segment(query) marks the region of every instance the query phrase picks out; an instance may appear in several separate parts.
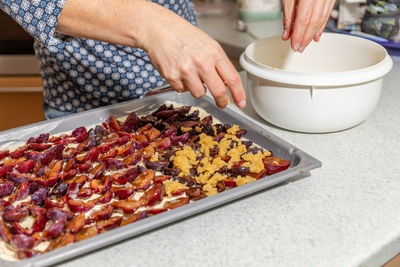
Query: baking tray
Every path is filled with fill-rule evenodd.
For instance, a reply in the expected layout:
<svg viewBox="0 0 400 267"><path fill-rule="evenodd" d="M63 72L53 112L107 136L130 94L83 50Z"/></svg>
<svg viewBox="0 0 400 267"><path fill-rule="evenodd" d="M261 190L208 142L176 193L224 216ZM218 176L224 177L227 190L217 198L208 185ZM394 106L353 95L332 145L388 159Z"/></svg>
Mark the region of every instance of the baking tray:
<svg viewBox="0 0 400 267"><path fill-rule="evenodd" d="M120 227L79 242L70 244L47 253L28 259L17 261L0 260L0 266L45 266L60 262L137 235L164 225L215 207L280 183L321 166L321 162L299 149L238 114L229 108L222 110L216 107L212 98L207 96L200 99L195 99L188 93L178 94L174 92L169 92L108 106L60 118L33 124L9 130L0 132L0 145L10 141L17 142L25 141L30 137L49 131L50 135L72 130L80 126L91 126L103 122L111 115L122 116L134 111L139 115L147 114L166 102L172 100L181 104L201 107L214 117L224 123L237 124L243 129L247 129L246 137L262 147L271 151L276 156L291 160L291 165L287 170L217 194L160 214L152 216L128 225Z"/></svg>

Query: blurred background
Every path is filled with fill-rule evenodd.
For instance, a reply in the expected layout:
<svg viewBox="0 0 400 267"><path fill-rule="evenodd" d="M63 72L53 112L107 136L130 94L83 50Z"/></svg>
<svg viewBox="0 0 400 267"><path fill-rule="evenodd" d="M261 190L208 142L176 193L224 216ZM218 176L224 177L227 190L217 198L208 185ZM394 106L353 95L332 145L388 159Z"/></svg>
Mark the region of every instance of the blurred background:
<svg viewBox="0 0 400 267"><path fill-rule="evenodd" d="M33 38L23 31L21 27L6 14L0 11L0 80L0 130L11 128L29 123L43 120L42 105L42 86L39 74L39 68L32 49ZM198 26L212 37L219 41L237 69L242 70L237 60L246 45L258 39L282 33L282 16L280 0L194 0L198 19ZM326 31L362 36L380 43L393 55L400 55L399 12L400 0L379 1L375 0L339 0L336 4L326 28Z"/></svg>

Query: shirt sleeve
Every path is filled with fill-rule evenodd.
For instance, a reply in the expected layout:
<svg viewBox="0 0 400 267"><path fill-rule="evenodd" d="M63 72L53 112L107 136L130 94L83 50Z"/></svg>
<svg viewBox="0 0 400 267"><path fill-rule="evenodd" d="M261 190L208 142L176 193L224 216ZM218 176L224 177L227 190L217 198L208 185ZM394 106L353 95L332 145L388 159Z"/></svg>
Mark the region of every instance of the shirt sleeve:
<svg viewBox="0 0 400 267"><path fill-rule="evenodd" d="M44 43L48 47L50 51L56 52L58 46L63 46L63 42L68 41L69 36L63 35L55 31L58 21L60 15L66 1L67 0L0 0L0 8L9 15L25 29L30 34L36 39Z"/></svg>

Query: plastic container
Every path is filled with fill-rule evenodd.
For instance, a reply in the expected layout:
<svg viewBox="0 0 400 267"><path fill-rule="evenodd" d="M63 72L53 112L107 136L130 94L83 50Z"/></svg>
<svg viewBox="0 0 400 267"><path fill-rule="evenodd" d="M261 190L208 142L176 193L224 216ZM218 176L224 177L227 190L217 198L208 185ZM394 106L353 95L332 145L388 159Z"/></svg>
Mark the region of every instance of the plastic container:
<svg viewBox="0 0 400 267"><path fill-rule="evenodd" d="M382 77L389 72L393 64L385 49L381 45L363 38L333 33L324 33L319 43L311 43L302 54L291 51L290 42L283 42L280 35L257 41L249 45L240 58L240 64L247 72L247 84L251 103L258 114L267 121L279 127L295 131L314 133L321 133L339 131L355 126L368 118L376 107L381 93L382 85Z"/></svg>

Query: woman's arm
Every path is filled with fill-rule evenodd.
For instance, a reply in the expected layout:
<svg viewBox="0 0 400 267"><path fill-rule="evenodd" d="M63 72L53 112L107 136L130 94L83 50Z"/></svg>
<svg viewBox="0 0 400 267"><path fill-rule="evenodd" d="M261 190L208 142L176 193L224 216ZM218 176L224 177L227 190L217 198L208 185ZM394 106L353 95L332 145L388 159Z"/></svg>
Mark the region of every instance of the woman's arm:
<svg viewBox="0 0 400 267"><path fill-rule="evenodd" d="M148 54L152 63L172 87L179 92L189 90L194 97L202 97L205 93L204 82L210 91L219 107L225 107L228 99L226 87L228 87L236 104L241 108L245 107L246 99L239 75L218 43L202 31L173 12L157 4L143 0L92 0L88 1L74 0L67 0L59 19L57 26L57 31L68 35L92 39L144 49Z"/></svg>

